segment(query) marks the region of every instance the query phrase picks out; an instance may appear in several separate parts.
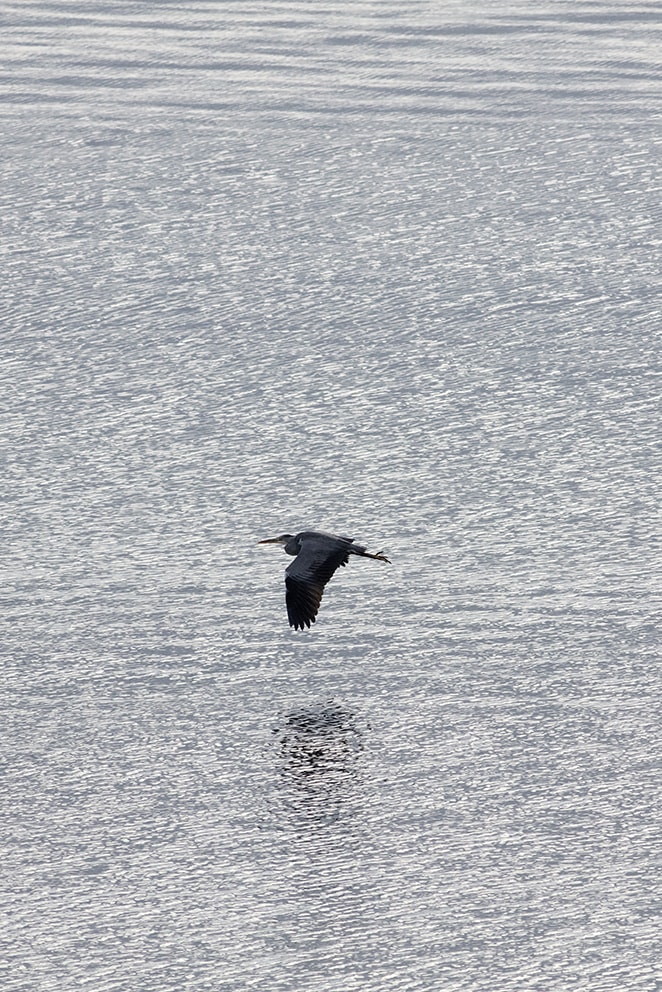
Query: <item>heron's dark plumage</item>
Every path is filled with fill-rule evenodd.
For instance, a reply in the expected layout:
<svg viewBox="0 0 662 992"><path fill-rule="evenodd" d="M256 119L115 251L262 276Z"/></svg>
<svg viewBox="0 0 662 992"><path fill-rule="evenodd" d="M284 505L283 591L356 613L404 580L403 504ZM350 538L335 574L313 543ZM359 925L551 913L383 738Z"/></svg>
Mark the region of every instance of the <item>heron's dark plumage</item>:
<svg viewBox="0 0 662 992"><path fill-rule="evenodd" d="M325 586L338 568L346 565L351 554L388 562L382 554L369 554L364 546L354 544L353 539L314 531L305 531L294 535L285 535L262 543L282 543L287 553L296 557L286 570L286 603L290 627L302 630L314 623L319 610Z"/></svg>

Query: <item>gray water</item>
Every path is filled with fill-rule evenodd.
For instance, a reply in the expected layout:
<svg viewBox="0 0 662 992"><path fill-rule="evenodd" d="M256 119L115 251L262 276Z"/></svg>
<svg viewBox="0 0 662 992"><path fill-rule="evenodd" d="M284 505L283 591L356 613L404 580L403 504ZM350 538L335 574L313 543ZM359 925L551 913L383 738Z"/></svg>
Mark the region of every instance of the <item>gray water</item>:
<svg viewBox="0 0 662 992"><path fill-rule="evenodd" d="M3 680L0 728L3 798L0 970L3 990L122 992L391 992L660 990L660 675L654 624L659 605L657 536L661 200L660 7L646 2L312 2L144 3L23 0L3 5L0 41L2 324ZM328 585L317 623L303 634L287 628L281 550L256 541L309 526L349 534L394 563L353 560Z"/></svg>

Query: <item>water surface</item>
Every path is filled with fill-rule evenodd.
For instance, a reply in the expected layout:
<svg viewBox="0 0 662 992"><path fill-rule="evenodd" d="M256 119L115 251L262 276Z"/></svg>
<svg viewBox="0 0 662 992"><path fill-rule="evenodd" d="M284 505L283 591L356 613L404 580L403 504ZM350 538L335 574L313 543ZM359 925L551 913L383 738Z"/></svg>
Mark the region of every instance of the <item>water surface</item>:
<svg viewBox="0 0 662 992"><path fill-rule="evenodd" d="M657 649L660 263L660 18L656 3L406 3L81 3L6 3L2 36L2 427L4 523L2 753L4 784L3 987L13 992L239 990L567 992L651 992L659 988L660 686ZM332 580L312 631L288 630L280 549L256 546L259 539L310 526L348 534L391 557L393 566L358 560Z"/></svg>

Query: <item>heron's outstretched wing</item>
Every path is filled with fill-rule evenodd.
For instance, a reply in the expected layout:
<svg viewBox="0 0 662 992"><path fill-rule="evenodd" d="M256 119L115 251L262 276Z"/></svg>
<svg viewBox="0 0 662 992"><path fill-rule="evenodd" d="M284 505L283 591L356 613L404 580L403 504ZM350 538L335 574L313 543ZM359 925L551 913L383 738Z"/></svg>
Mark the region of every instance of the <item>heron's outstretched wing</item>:
<svg viewBox="0 0 662 992"><path fill-rule="evenodd" d="M311 535L302 539L299 554L286 570L286 602L290 626L302 630L315 622L325 586L338 567L345 565L350 557L352 541L348 539L328 538L324 535Z"/></svg>

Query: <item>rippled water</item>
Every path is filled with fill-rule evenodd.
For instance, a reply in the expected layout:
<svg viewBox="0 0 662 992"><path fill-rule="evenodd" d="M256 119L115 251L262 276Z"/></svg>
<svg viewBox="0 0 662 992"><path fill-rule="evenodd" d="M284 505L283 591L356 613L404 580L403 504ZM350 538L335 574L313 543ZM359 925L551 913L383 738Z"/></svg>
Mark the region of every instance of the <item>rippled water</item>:
<svg viewBox="0 0 662 992"><path fill-rule="evenodd" d="M0 107L3 125L2 251L3 681L0 733L5 814L0 972L5 990L360 992L659 990L660 685L657 641L660 265L660 17L657 3L579 2L138 3L24 0L3 5ZM329 584L316 626L305 633L289 631L284 605L283 554L256 541L307 526L348 533L394 562L354 561Z"/></svg>

